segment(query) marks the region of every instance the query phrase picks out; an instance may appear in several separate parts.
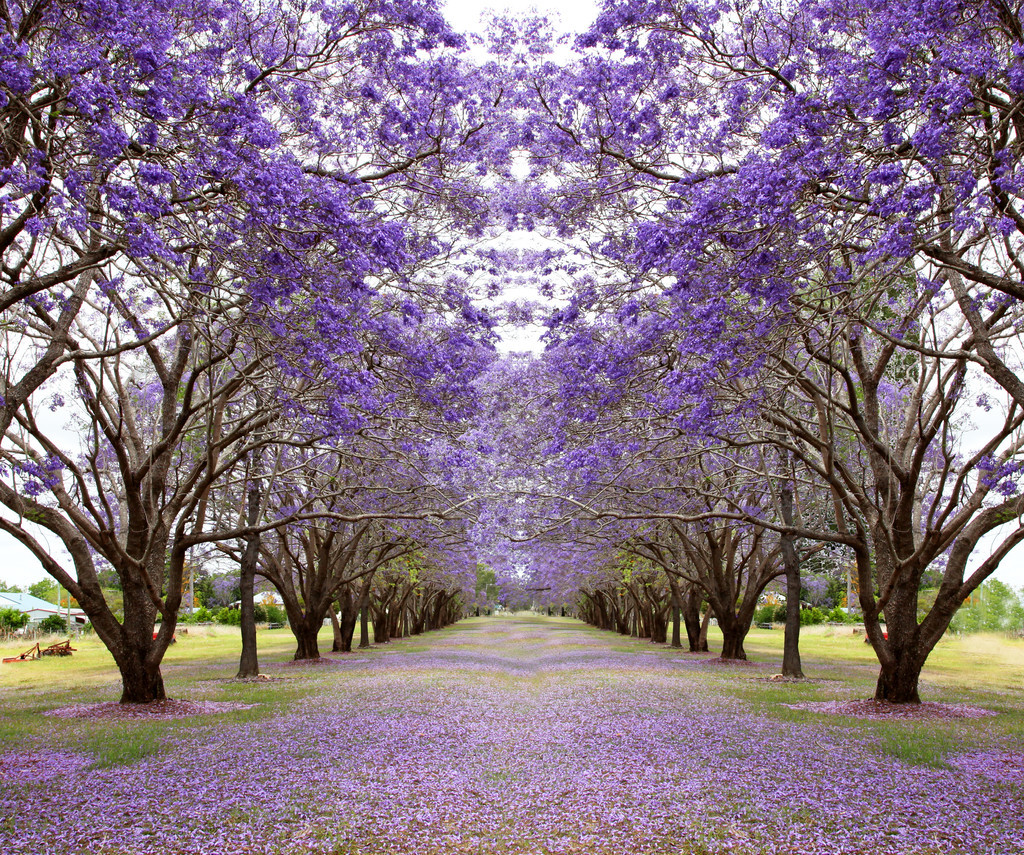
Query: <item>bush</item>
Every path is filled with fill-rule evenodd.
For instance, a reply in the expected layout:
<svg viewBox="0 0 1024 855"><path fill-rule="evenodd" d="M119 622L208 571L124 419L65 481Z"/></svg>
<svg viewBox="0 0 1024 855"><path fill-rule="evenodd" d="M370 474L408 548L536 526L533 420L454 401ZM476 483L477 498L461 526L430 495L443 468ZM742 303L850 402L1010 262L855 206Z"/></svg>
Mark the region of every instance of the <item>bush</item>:
<svg viewBox="0 0 1024 855"><path fill-rule="evenodd" d="M825 613L820 609L815 607L805 609L801 609L800 616L800 622L802 626L820 624L824 622L826 618Z"/></svg>
<svg viewBox="0 0 1024 855"><path fill-rule="evenodd" d="M857 622L857 618L855 615L848 613L844 608L837 606L827 613L827 618L830 622L843 623L852 623Z"/></svg>
<svg viewBox="0 0 1024 855"><path fill-rule="evenodd" d="M754 624L771 623L774 621L775 608L770 605L759 607L755 612L754 617Z"/></svg>
<svg viewBox="0 0 1024 855"><path fill-rule="evenodd" d="M283 609L275 605L264 605L256 603L254 607L255 623L279 623L283 624L287 622L287 616ZM224 607L211 614L207 612L206 620L214 619L217 623L234 626L239 626L241 622L241 609ZM196 613L196 622L202 620L198 616L207 610L199 609Z"/></svg>
<svg viewBox="0 0 1024 855"><path fill-rule="evenodd" d="M781 623L785 623L786 619L786 604L781 604L774 607L774 622Z"/></svg>
<svg viewBox="0 0 1024 855"><path fill-rule="evenodd" d="M19 630L25 626L29 621L29 616L14 609L8 608L0 609L0 629L11 631Z"/></svg>
<svg viewBox="0 0 1024 855"><path fill-rule="evenodd" d="M58 614L54 614L48 616L41 621L38 628L45 633L52 634L65 634L69 632L68 625L66 618Z"/></svg>
<svg viewBox="0 0 1024 855"><path fill-rule="evenodd" d="M213 621L214 617L212 613L205 607L201 606L190 613L182 613L179 618L179 622L191 624L206 623Z"/></svg>

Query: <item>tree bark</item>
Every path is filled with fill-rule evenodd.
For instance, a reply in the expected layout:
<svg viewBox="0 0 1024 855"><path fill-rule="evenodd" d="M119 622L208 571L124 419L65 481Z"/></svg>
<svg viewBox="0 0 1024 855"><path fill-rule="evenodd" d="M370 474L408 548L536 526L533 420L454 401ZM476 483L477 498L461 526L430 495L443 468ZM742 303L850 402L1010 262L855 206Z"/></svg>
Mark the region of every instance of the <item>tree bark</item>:
<svg viewBox="0 0 1024 855"><path fill-rule="evenodd" d="M781 549L785 569L787 596L782 675L787 677L800 678L804 677L799 649L800 620L800 598L801 586L799 557L796 548L795 539L792 534L785 532L781 535ZM780 494L781 513L784 525L793 526L793 495L791 486L787 484L782 487Z"/></svg>
<svg viewBox="0 0 1024 855"><path fill-rule="evenodd" d="M714 610L723 636L723 646L721 654L722 659L747 660L744 648L744 640L749 631L751 622L745 613L738 614L730 609L726 608Z"/></svg>
<svg viewBox="0 0 1024 855"><path fill-rule="evenodd" d="M317 637L319 633L320 624L319 620L314 626L310 626L310 621L305 621L300 625L294 626L293 630L297 643L296 653L293 657L295 661L304 660L316 660L320 658Z"/></svg>
<svg viewBox="0 0 1024 855"><path fill-rule="evenodd" d="M709 606L705 610L702 618L698 635L698 643L696 652L709 652L709 650L707 638L711 615L711 610Z"/></svg>
<svg viewBox="0 0 1024 855"><path fill-rule="evenodd" d="M688 640L688 648L690 653L707 652L706 628L710 613L710 609L706 610L704 619L702 622L701 613L702 594L696 586L692 586L683 599L682 617Z"/></svg>
<svg viewBox="0 0 1024 855"><path fill-rule="evenodd" d="M727 632L723 628L723 647L721 655L722 659L746 660L747 658L743 645L746 632L735 628Z"/></svg>
<svg viewBox="0 0 1024 855"><path fill-rule="evenodd" d="M923 661L913 656L905 655L895 662L895 667L882 669L879 675L874 696L876 700L898 703L920 703L919 689L918 687L920 674L923 666Z"/></svg>
<svg viewBox="0 0 1024 855"><path fill-rule="evenodd" d="M341 599L341 611L339 625L340 651L349 654L352 650L352 642L358 615L358 609L353 597L350 593L346 592Z"/></svg>
<svg viewBox="0 0 1024 855"><path fill-rule="evenodd" d="M389 643L389 637L387 633L388 626L387 615L383 613L377 612L373 618L373 628L374 644L379 645Z"/></svg>
<svg viewBox="0 0 1024 855"><path fill-rule="evenodd" d="M656 610L652 607L649 617L651 631L650 636L652 643L656 643L663 644L667 642L668 620L668 612L664 609L660 609Z"/></svg>
<svg viewBox="0 0 1024 855"><path fill-rule="evenodd" d="M121 703L148 703L167 699L160 667L151 668L137 655L137 651L129 646L113 652L122 678L122 688Z"/></svg>
<svg viewBox="0 0 1024 855"><path fill-rule="evenodd" d="M369 574L366 578L363 583L359 599L360 649L369 648L371 645L369 633L369 616L368 612L370 600L370 595L373 578L373 574Z"/></svg>
<svg viewBox="0 0 1024 855"><path fill-rule="evenodd" d="M368 648L371 646L369 630L369 622L368 607L364 605L360 612L360 638L359 649Z"/></svg>
<svg viewBox="0 0 1024 855"><path fill-rule="evenodd" d="M260 534L256 532L247 536L245 540L246 545L240 563L240 608L242 648L236 677L241 679L257 677L259 673L254 605L254 586L260 546ZM253 481L248 490L247 524L254 527L258 521L260 508L260 489L258 481Z"/></svg>
<svg viewBox="0 0 1024 855"><path fill-rule="evenodd" d="M332 652L345 652L342 635L342 629L335 609L337 604L333 603L328 613L331 621L332 629Z"/></svg>

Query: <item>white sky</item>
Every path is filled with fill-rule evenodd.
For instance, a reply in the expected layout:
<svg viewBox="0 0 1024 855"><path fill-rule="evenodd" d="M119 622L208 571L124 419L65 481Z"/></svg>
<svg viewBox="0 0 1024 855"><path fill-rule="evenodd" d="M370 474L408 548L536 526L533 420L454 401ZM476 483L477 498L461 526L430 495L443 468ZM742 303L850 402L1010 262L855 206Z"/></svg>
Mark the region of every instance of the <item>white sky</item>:
<svg viewBox="0 0 1024 855"><path fill-rule="evenodd" d="M443 10L453 27L463 33L482 33L484 16L489 12L517 15L534 13L546 16L557 33L583 33L598 15L599 4L593 0L564 0L552 3L539 3L534 0L512 0L502 3L482 3L463 0L451 0L442 4ZM502 338L498 346L500 352L540 352L543 348L541 337L545 330L540 324L535 324L524 327L499 329ZM545 241L537 232L501 236L494 243L502 248L545 249ZM505 290L496 303L501 303L509 300L547 302L534 291L518 289Z"/></svg>
<svg viewBox="0 0 1024 855"><path fill-rule="evenodd" d="M588 0L563 0L559 2L538 3L534 0L512 0L502 3L480 3L463 0L450 0L441 6L452 26L460 32L480 32L480 18L486 11L505 12L520 14L534 11L546 15L557 28L566 32L584 32L596 17L599 3Z"/></svg>

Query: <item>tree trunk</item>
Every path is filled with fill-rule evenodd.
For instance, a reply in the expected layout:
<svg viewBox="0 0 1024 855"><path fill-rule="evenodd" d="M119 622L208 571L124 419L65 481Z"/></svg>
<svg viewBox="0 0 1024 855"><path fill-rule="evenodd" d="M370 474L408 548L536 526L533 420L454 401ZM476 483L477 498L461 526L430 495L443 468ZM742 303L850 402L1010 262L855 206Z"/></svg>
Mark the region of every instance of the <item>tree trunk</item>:
<svg viewBox="0 0 1024 855"><path fill-rule="evenodd" d="M652 609L650 616L651 635L650 633L651 642L662 644L667 642L668 621L667 619L668 615L664 609L656 611Z"/></svg>
<svg viewBox="0 0 1024 855"><path fill-rule="evenodd" d="M337 614L335 610L337 604L333 604L328 612L332 627L332 653L341 652L345 652L343 647L342 630Z"/></svg>
<svg viewBox="0 0 1024 855"><path fill-rule="evenodd" d="M697 647L696 652L709 652L708 641L707 642L708 628L710 623L711 611L710 607L705 609L701 622Z"/></svg>
<svg viewBox="0 0 1024 855"><path fill-rule="evenodd" d="M123 594L124 619L122 626L113 622L109 632L104 640L111 652L120 671L122 680L121 703L145 703L166 698L158 657L154 655L159 643L154 637L156 609L147 591L140 584L124 585ZM169 627L160 624L160 631L166 633Z"/></svg>
<svg viewBox="0 0 1024 855"><path fill-rule="evenodd" d="M443 593L437 597L431 621L431 629L438 629L444 626L445 615L448 605L451 600L451 596L447 593Z"/></svg>
<svg viewBox="0 0 1024 855"><path fill-rule="evenodd" d="M722 614L716 609L716 615L723 638L723 646L721 654L721 659L746 660L747 658L744 648L745 637L751 625L738 617L733 612L726 610Z"/></svg>
<svg viewBox="0 0 1024 855"><path fill-rule="evenodd" d="M702 622L701 613L701 604L703 598L699 590L694 587L689 590L683 598L682 617L688 640L688 648L690 653L707 652L706 630L707 622L707 616ZM710 609L708 609L705 616L710 615Z"/></svg>
<svg viewBox="0 0 1024 855"><path fill-rule="evenodd" d="M905 655L896 662L895 667L889 669L883 668L879 675L874 696L876 700L887 701L894 703L920 703L918 684L923 662L916 657Z"/></svg>
<svg viewBox="0 0 1024 855"><path fill-rule="evenodd" d="M320 658L317 639L322 621L318 621L311 626L312 621L307 619L300 624L292 627L297 643L296 653L293 657L295 661L304 660L316 660Z"/></svg>
<svg viewBox="0 0 1024 855"><path fill-rule="evenodd" d="M747 660L743 644L745 637L745 632L735 630L727 633L723 630L723 647L721 655L721 659Z"/></svg>
<svg viewBox="0 0 1024 855"><path fill-rule="evenodd" d="M369 621L368 608L364 601L363 607L360 610L360 638L359 649L369 648L371 645L369 634Z"/></svg>
<svg viewBox="0 0 1024 855"><path fill-rule="evenodd" d="M238 671L236 677L241 679L257 677L259 673L254 606L254 581L259 557L260 539L259 533L252 533L245 538L245 547L240 564L240 622L242 645ZM255 526L258 521L260 508L260 490L258 480L250 484L248 493L247 522L248 526Z"/></svg>
<svg viewBox="0 0 1024 855"><path fill-rule="evenodd" d="M146 703L167 699L161 673L159 667L148 668L135 650L124 649L120 651L115 651L115 659L121 675L122 687L121 703Z"/></svg>
<svg viewBox="0 0 1024 855"><path fill-rule="evenodd" d="M340 631L340 651L349 654L352 650L352 642L358 617L358 611L357 606L352 596L346 593L341 600Z"/></svg>
<svg viewBox="0 0 1024 855"><path fill-rule="evenodd" d="M800 567L794 536L788 532L781 535L781 548L786 574L786 583L787 597L782 676L800 678L804 677L799 649L800 619L800 594L801 590ZM788 526L793 525L793 495L791 486L787 484L781 488L780 503L783 522Z"/></svg>
<svg viewBox="0 0 1024 855"><path fill-rule="evenodd" d="M419 604L419 610L413 612L413 619L412 634L417 635L421 634L425 631L437 628L430 622L429 618L432 610L433 594L428 594L424 597L418 598Z"/></svg>
<svg viewBox="0 0 1024 855"><path fill-rule="evenodd" d="M908 579L901 578L895 584L885 611L886 620L883 644L888 647L889 657L880 657L882 665L876 687L875 698L896 703L920 703L918 687L920 673L932 646L922 643L921 632L916 619L919 593L917 587Z"/></svg>
<svg viewBox="0 0 1024 855"><path fill-rule="evenodd" d="M373 617L373 628L374 644L385 644L389 642L389 637L387 633L388 625L387 614L380 612L376 612Z"/></svg>

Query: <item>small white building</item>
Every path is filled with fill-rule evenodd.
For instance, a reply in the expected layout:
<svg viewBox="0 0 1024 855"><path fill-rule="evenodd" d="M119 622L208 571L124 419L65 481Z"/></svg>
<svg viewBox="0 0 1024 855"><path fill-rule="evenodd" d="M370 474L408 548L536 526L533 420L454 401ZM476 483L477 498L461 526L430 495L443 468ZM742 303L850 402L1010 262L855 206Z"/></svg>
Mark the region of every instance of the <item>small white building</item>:
<svg viewBox="0 0 1024 855"><path fill-rule="evenodd" d="M26 593L6 592L0 592L0 609L12 609L28 615L31 623L37 623L49 616L54 615L67 616L69 610L65 607L59 608L54 604ZM82 609L72 608L70 614L72 621L78 625L83 625L89 621L85 613Z"/></svg>

